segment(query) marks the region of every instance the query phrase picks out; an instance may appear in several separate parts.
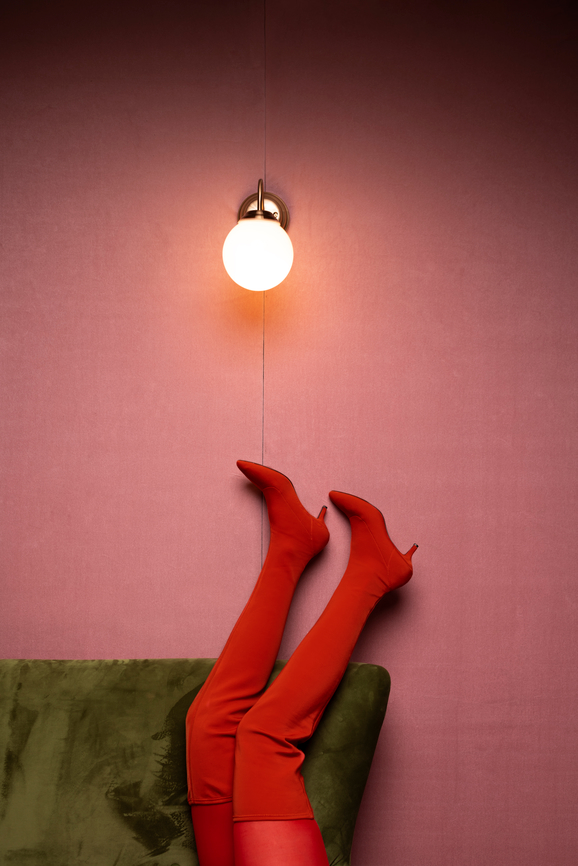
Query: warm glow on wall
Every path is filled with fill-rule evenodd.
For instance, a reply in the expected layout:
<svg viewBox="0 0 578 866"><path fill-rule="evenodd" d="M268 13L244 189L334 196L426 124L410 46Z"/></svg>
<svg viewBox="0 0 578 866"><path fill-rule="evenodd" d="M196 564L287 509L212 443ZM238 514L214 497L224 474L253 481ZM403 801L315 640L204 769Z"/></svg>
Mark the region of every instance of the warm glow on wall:
<svg viewBox="0 0 578 866"><path fill-rule="evenodd" d="M249 196L241 205L238 224L229 232L223 247L223 261L228 274L238 285L253 291L265 291L281 283L289 273L293 260L293 248L290 239L285 230L289 217L287 206L279 197L263 191L263 181L259 179L257 196Z"/></svg>

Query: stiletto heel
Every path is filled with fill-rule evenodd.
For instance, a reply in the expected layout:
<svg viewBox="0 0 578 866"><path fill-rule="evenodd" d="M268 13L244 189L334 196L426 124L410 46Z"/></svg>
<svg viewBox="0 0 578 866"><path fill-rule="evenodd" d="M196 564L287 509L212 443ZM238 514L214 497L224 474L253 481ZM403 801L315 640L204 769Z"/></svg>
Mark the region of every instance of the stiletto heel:
<svg viewBox="0 0 578 866"><path fill-rule="evenodd" d="M296 552L310 559L325 547L329 539L329 533L324 522L327 507L323 506L317 518L313 517L304 507L300 501L293 485L289 478L278 471L260 464L239 460L236 465L244 475L263 492L266 501L272 537L289 539Z"/></svg>
<svg viewBox="0 0 578 866"><path fill-rule="evenodd" d="M331 500L349 519L352 531L350 563L373 570L387 591L400 587L409 581L413 572L411 559L418 546L416 543L405 555L401 553L390 539L382 512L367 501L353 495L337 491L332 491L328 494Z"/></svg>

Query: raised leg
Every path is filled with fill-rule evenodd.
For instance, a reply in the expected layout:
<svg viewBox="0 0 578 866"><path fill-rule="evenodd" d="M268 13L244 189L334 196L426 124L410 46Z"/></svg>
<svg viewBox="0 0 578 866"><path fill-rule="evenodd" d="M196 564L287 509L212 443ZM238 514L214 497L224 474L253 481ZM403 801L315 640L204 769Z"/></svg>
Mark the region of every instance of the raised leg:
<svg viewBox="0 0 578 866"><path fill-rule="evenodd" d="M412 573L411 557L416 546L403 556L390 540L381 513L367 502L347 494L332 492L330 498L349 517L352 533L350 558L344 575L322 615L300 644L275 682L244 717L237 731L234 788L235 855L237 866L289 866L275 847L275 839L285 838L284 846L302 848L298 861L301 866L320 866L325 862L316 841L320 836L306 792L300 770L304 756L298 744L312 735L326 706L342 677L360 633L370 613L384 594L408 581ZM283 833L272 830L276 824L283 825Z"/></svg>
<svg viewBox="0 0 578 866"><path fill-rule="evenodd" d="M232 822L233 774L236 732L240 721L262 693L276 659L291 601L298 581L306 565L327 543L330 534L324 524L325 506L318 518L313 518L301 504L290 480L280 473L258 464L238 461L239 469L264 492L271 528L271 539L266 559L255 587L209 677L188 711L186 725L187 747L188 798L191 805L195 835L201 866L233 866Z"/></svg>

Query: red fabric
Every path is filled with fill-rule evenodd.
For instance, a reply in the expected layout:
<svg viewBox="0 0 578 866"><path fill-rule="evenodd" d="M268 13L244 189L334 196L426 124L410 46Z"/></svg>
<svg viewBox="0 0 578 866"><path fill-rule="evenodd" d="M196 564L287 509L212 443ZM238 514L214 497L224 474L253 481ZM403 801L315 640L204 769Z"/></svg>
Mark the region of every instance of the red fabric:
<svg viewBox="0 0 578 866"><path fill-rule="evenodd" d="M233 774L236 732L239 721L260 696L266 684L276 659L290 605L297 582L309 560L327 544L329 533L324 523L325 507L318 518L313 518L302 506L289 479L280 473L258 464L238 460L240 470L264 492L271 529L269 550L258 581L225 646L210 675L189 710L186 722L187 746L188 798L191 804L231 802L233 791Z"/></svg>
<svg viewBox="0 0 578 866"><path fill-rule="evenodd" d="M320 830L315 820L290 820L288 821L264 821L235 823L234 831L235 866L328 866L328 860Z"/></svg>
<svg viewBox="0 0 578 866"><path fill-rule="evenodd" d="M326 706L342 677L360 633L370 613L384 593L407 582L412 574L411 558L416 546L403 556L390 541L382 514L369 503L348 494L332 492L330 498L349 517L352 531L350 560L342 579L322 615L294 652L284 669L267 691L244 717L237 730L234 787L234 821L298 819L313 817L300 771L304 756L297 744L312 735Z"/></svg>
<svg viewBox="0 0 578 866"><path fill-rule="evenodd" d="M341 581L323 613L270 688L262 694L276 657L293 592L306 563L329 541L322 514L316 520L304 510L289 480L272 469L239 461L239 468L264 491L271 527L271 541L267 557L254 590L208 680L192 705L187 716L187 761L189 792L201 866L277 866L296 861L306 866L328 866L325 850L305 789L300 770L304 756L297 744L311 736L328 702L339 683L365 621L384 593L405 583L412 575L411 557L416 547L403 556L390 541L381 512L368 503L348 494L331 492L331 499L349 518L352 532L350 560Z"/></svg>
<svg viewBox="0 0 578 866"><path fill-rule="evenodd" d="M232 802L216 804L191 806L191 812L196 846L200 864L204 866L234 866L234 846L233 841Z"/></svg>

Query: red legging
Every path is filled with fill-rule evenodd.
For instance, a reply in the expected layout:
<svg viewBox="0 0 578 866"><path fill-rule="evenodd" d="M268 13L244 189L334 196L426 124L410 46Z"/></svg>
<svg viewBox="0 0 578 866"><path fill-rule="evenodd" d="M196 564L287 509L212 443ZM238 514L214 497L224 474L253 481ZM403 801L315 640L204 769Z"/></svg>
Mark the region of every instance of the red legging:
<svg viewBox="0 0 578 866"><path fill-rule="evenodd" d="M264 492L271 526L271 539L267 557L253 592L212 671L187 714L187 759L189 794L200 866L284 866L297 861L302 866L327 866L326 851L305 790L300 770L304 756L296 744L311 736L342 677L358 637L371 611L385 592L405 583L412 574L411 558L416 546L404 557L390 541L381 513L367 502L347 494L331 492L330 499L349 517L352 531L351 552L347 569L321 617L303 640L271 687L263 693L277 655L294 589L307 562L326 545L329 536L323 522L324 508L319 518L312 518L300 503L289 479L274 470L239 460L238 467Z"/></svg>

